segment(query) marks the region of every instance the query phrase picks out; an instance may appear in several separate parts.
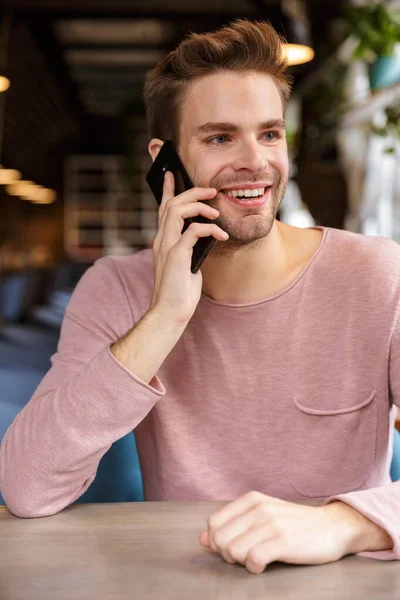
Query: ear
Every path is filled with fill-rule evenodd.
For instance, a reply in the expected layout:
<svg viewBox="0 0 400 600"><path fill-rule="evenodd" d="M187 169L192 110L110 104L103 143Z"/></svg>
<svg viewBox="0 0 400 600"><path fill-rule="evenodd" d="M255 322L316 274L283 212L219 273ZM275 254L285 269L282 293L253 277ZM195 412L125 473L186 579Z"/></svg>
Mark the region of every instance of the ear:
<svg viewBox="0 0 400 600"><path fill-rule="evenodd" d="M152 138L154 139L151 139L148 145L148 150L153 162L157 156L164 142L161 140L156 138Z"/></svg>

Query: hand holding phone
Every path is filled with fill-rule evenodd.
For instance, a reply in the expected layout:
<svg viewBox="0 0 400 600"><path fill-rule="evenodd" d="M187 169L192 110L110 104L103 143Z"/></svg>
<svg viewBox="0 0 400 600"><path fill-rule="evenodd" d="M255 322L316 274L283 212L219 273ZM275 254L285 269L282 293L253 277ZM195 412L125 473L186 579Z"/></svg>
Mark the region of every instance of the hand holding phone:
<svg viewBox="0 0 400 600"><path fill-rule="evenodd" d="M163 191L164 174L168 171L173 174L175 182L175 196L179 195L185 191L193 188L194 186L180 158L172 141L167 140L162 147L147 175L146 179L149 185L152 190L158 204L161 205ZM196 273L201 267L204 261L217 241L211 236L197 240L193 250L191 268L192 273ZM200 215L195 217L189 217L185 220L182 234L187 230L191 223L211 223L210 219Z"/></svg>
<svg viewBox="0 0 400 600"><path fill-rule="evenodd" d="M151 305L151 309L157 308L165 315L180 325L186 325L192 316L201 297L202 279L200 271L192 272L192 256L195 245L204 238L210 237L215 241L226 241L229 237L222 229L211 221L219 215L218 211L203 202L211 199L215 196L216 190L209 188L196 188L192 187L177 195L175 188L176 184L173 175L169 172L167 178L163 173L162 180L159 217L159 229L153 244L154 262L154 290ZM182 226L182 220L186 223L187 218L191 220L185 230L181 232ZM197 221L201 217L203 222ZM159 197L159 186L157 192Z"/></svg>

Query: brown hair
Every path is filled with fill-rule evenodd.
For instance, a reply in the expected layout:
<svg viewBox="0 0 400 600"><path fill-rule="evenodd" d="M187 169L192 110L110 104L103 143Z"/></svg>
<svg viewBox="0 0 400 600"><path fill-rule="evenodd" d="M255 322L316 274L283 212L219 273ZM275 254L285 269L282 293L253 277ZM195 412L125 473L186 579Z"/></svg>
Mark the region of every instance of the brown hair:
<svg viewBox="0 0 400 600"><path fill-rule="evenodd" d="M290 95L291 78L286 71L288 65L280 44L286 42L268 22L260 21L254 22L244 19L240 19L213 32L200 34L191 33L151 71L147 75L145 83L144 92L150 138L171 139L179 144L179 131L180 109L185 92L192 81L201 77L206 76L221 70L243 71L256 71L270 75L277 85L284 107Z"/></svg>

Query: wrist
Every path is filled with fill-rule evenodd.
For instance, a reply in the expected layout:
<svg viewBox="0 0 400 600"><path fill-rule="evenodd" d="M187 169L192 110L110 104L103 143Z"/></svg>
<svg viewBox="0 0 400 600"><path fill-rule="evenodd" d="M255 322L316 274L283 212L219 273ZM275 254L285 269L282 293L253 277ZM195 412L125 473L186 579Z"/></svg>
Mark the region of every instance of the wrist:
<svg viewBox="0 0 400 600"><path fill-rule="evenodd" d="M187 320L180 320L172 316L163 307L158 304L153 304L145 315L146 322L152 323L156 327L162 327L166 331L168 335L176 336L180 337L185 329L189 321Z"/></svg>
<svg viewBox="0 0 400 600"><path fill-rule="evenodd" d="M335 501L323 507L330 513L337 523L338 530L341 532L341 537L343 544L343 556L350 554L356 554L360 552L387 550L393 549L393 541L390 535L381 527L366 517L361 513L346 503L339 501Z"/></svg>
<svg viewBox="0 0 400 600"><path fill-rule="evenodd" d="M184 331L184 327L180 327L155 310L151 310L129 331L115 343L111 345L110 351L119 362L143 382L150 384L161 366L178 341Z"/></svg>

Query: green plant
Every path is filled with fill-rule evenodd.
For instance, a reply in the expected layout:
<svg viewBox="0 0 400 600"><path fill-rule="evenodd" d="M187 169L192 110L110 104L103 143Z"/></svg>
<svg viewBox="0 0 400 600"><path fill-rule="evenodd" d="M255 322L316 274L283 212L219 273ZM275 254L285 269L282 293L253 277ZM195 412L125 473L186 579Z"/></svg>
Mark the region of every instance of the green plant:
<svg viewBox="0 0 400 600"><path fill-rule="evenodd" d="M385 109L386 120L386 124L383 126L373 126L372 129L373 133L383 137L395 138L400 141L400 101L395 104ZM384 151L388 153L393 153L395 150L394 146L390 146Z"/></svg>
<svg viewBox="0 0 400 600"><path fill-rule="evenodd" d="M354 57L360 59L365 58L372 61L378 57L393 55L395 45L400 42L400 12L391 10L387 7L385 1L380 3L370 3L360 6L351 6L346 8L345 13L351 33L357 37L359 42L354 52Z"/></svg>

